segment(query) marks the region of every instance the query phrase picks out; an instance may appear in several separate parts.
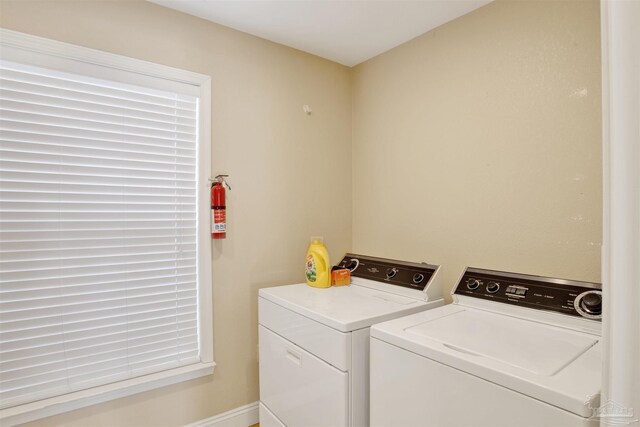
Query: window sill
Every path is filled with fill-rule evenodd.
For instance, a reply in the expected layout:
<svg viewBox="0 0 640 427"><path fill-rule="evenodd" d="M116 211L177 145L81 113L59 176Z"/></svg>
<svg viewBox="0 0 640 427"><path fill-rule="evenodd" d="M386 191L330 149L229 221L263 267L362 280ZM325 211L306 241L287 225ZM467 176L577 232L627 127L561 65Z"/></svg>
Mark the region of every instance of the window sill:
<svg viewBox="0 0 640 427"><path fill-rule="evenodd" d="M215 366L214 362L208 363L199 363L126 380L50 398L5 409L0 411L0 423L4 426L9 427L104 402L124 397L181 382L212 374Z"/></svg>

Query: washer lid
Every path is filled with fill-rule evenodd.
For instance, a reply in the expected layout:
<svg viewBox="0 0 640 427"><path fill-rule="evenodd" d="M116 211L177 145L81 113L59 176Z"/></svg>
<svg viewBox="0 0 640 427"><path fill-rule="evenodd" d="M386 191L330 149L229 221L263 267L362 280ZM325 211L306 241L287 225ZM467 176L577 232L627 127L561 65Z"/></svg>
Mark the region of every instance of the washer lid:
<svg viewBox="0 0 640 427"><path fill-rule="evenodd" d="M598 342L595 337L578 334L569 330L520 319L477 310L463 310L444 317L428 320L405 329L407 333L438 341L450 348L513 366L540 375L554 375Z"/></svg>
<svg viewBox="0 0 640 427"><path fill-rule="evenodd" d="M508 315L453 304L378 324L371 328L371 339L378 339L483 379L574 413L585 418L592 416L599 403L602 363L600 336ZM385 361L391 365L394 361Z"/></svg>
<svg viewBox="0 0 640 427"><path fill-rule="evenodd" d="M357 285L334 287L324 289L311 287L303 283L276 287L259 289L259 296L340 331L347 332L371 326L373 324L421 311L427 308L442 305L442 299L428 303L423 300L405 297Z"/></svg>

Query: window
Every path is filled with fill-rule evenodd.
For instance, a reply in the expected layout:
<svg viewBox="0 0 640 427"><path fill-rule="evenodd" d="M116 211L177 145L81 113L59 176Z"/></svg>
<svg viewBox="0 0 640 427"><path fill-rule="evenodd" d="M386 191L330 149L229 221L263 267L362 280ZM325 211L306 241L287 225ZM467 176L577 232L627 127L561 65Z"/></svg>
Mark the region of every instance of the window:
<svg viewBox="0 0 640 427"><path fill-rule="evenodd" d="M99 395L119 397L149 380L157 386L213 371L208 206L209 149L207 124L209 111L208 77L2 30L0 68L0 400L3 417L23 415L43 406L44 398L67 404L80 396ZM39 417L32 414L13 421L20 422Z"/></svg>

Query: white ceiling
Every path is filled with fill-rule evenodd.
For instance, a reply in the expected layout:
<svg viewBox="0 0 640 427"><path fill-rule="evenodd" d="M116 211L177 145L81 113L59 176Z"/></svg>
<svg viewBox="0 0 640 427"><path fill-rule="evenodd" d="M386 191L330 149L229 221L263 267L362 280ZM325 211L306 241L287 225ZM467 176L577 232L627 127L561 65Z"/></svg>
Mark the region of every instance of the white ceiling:
<svg viewBox="0 0 640 427"><path fill-rule="evenodd" d="M354 66L432 29L486 4L492 0L148 0L154 3L193 15L263 38L326 58L348 66Z"/></svg>

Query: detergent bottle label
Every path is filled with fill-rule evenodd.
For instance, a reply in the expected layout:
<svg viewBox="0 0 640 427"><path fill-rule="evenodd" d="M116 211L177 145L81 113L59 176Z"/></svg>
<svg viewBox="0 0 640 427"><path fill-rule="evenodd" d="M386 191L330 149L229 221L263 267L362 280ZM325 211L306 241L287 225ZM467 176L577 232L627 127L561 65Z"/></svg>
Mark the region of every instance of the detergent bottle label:
<svg viewBox="0 0 640 427"><path fill-rule="evenodd" d="M315 260L313 256L314 255L308 254L306 260L306 266L305 270L307 279L310 282L315 282L317 278L317 269Z"/></svg>

